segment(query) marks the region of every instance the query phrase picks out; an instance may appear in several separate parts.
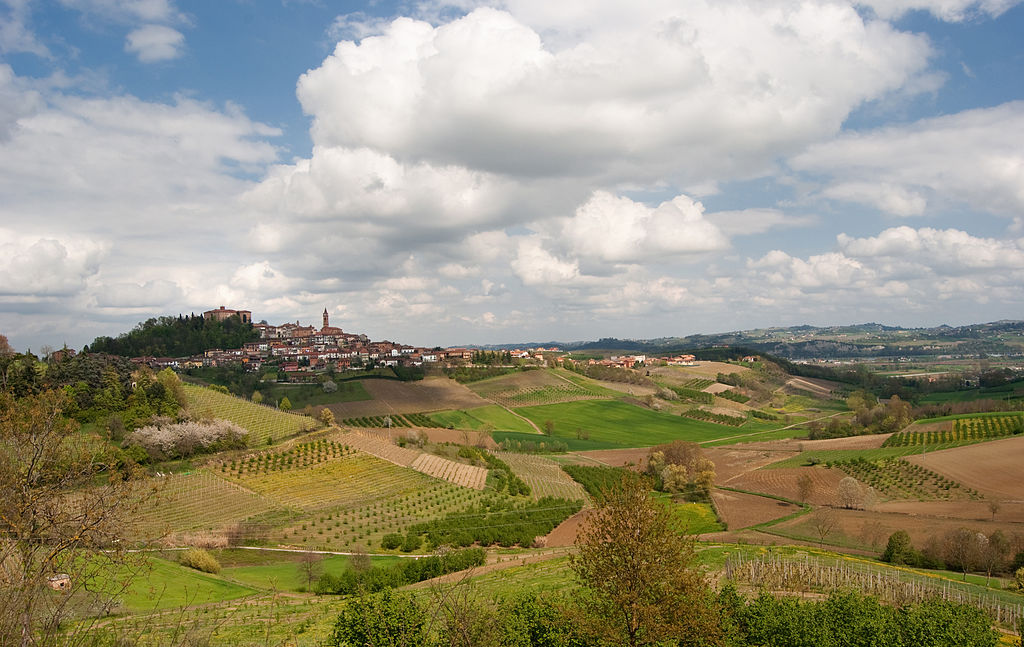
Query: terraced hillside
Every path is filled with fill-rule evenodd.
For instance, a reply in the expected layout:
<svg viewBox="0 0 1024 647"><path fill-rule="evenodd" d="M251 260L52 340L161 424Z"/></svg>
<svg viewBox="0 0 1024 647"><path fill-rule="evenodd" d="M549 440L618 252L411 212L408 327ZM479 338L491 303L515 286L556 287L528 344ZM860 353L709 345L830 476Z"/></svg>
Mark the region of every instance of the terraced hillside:
<svg viewBox="0 0 1024 647"><path fill-rule="evenodd" d="M259 405L237 397L194 385L184 385L189 410L196 416L210 416L231 421L248 430L250 434L249 440L250 446L264 444L269 440L275 442L313 429L319 424L311 418L288 413L265 405Z"/></svg>

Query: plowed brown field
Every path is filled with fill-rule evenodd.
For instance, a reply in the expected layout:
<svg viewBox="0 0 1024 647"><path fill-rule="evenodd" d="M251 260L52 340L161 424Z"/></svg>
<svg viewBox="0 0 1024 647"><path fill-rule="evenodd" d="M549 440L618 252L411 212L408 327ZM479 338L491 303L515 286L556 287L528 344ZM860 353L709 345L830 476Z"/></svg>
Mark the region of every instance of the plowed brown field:
<svg viewBox="0 0 1024 647"><path fill-rule="evenodd" d="M993 498L1009 500L1024 500L1024 480L1021 475L1024 462L1024 437L1013 437L1005 439L987 442L907 457L907 460L930 469Z"/></svg>
<svg viewBox="0 0 1024 647"><path fill-rule="evenodd" d="M622 467L631 464L639 469L643 469L646 464L647 458L650 452L650 448L641 448L637 449L630 449L596 450L580 452L576 452L576 454L589 458L613 467Z"/></svg>
<svg viewBox="0 0 1024 647"><path fill-rule="evenodd" d="M923 502L901 501L895 501L878 504L874 509L879 512L900 513L923 517L932 517L953 518L965 521L991 521L1024 524L1024 502L1001 502L994 517L987 501L927 501Z"/></svg>
<svg viewBox="0 0 1024 647"><path fill-rule="evenodd" d="M797 482L800 476L805 474L811 477L813 486L808 502L817 505L832 505L837 503L838 483L847 475L840 470L821 467L804 467L800 468L757 470L747 472L729 480L727 484L731 487L757 492L762 492L796 500L800 497Z"/></svg>
<svg viewBox="0 0 1024 647"><path fill-rule="evenodd" d="M337 419L385 415L391 413L411 413L452 409L466 409L493 404L474 393L466 387L444 377L429 377L419 382L402 382L394 380L376 379L362 380L363 386L373 399L364 401L333 404L329 406Z"/></svg>
<svg viewBox="0 0 1024 647"><path fill-rule="evenodd" d="M731 485L731 480L750 471L794 455L798 452L786 452L746 449L743 444L744 449L729 447L704 448L704 455L715 463L716 473L716 483L722 485Z"/></svg>
<svg viewBox="0 0 1024 647"><path fill-rule="evenodd" d="M554 529L545 538L544 543L544 547L572 546L575 542L577 534L580 528L585 522L588 517L593 511L592 509L584 509L567 519Z"/></svg>
<svg viewBox="0 0 1024 647"><path fill-rule="evenodd" d="M713 490L712 497L720 516L727 523L729 530L736 530L772 520L790 514L799 510L799 506L770 498L753 495L722 490Z"/></svg>
<svg viewBox="0 0 1024 647"><path fill-rule="evenodd" d="M893 532L901 529L907 531L914 545L920 547L932 538L941 539L946 532L964 527L989 535L999 528L1005 533L1014 547L1024 543L1024 525L1000 522L997 515L997 522L983 521L972 521L967 523L963 520L920 516L873 511L836 509L838 523L835 530L825 540L826 545L830 541L840 541L859 545L863 548L883 549L888 538ZM794 533L817 540L811 515L806 515L782 523L772 528L787 533Z"/></svg>

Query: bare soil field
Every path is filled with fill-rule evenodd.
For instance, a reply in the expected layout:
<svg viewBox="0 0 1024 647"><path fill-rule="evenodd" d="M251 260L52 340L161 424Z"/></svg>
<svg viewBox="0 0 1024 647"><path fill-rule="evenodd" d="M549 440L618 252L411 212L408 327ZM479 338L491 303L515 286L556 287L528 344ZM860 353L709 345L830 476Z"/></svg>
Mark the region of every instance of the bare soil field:
<svg viewBox="0 0 1024 647"><path fill-rule="evenodd" d="M798 377L792 377L786 383L784 389L788 391L801 390L808 391L820 397L829 397L831 393L842 385L828 380L814 378Z"/></svg>
<svg viewBox="0 0 1024 647"><path fill-rule="evenodd" d="M752 449L747 449L744 444L742 449L731 446L708 448L703 450L706 457L715 464L716 474L716 483L720 485L730 485L731 480L751 471L796 454L796 452L782 452Z"/></svg>
<svg viewBox="0 0 1024 647"><path fill-rule="evenodd" d="M799 499L798 479L805 474L811 477L813 486L808 502L817 505L832 505L837 503L838 484L847 475L840 470L821 467L796 468L748 471L727 481L729 487L757 492L762 492L797 500Z"/></svg>
<svg viewBox="0 0 1024 647"><path fill-rule="evenodd" d="M623 467L631 464L637 467L637 469L643 469L646 465L647 458L651 450L650 448L641 448L637 449L625 449L595 450L580 452L575 452L576 454L613 467Z"/></svg>
<svg viewBox="0 0 1024 647"><path fill-rule="evenodd" d="M729 385L719 383L715 383L702 390L708 393L716 394L728 391L734 390L734 387Z"/></svg>
<svg viewBox="0 0 1024 647"><path fill-rule="evenodd" d="M593 383L607 389L623 393L624 394L642 397L648 395L658 393L658 387L632 384L621 382L615 382L599 380L589 380Z"/></svg>
<svg viewBox="0 0 1024 647"><path fill-rule="evenodd" d="M966 523L963 519L913 516L905 514L887 513L876 511L835 509L838 525L827 538L825 543L832 541L856 544L865 549L872 548L881 553L889 536L894 532L901 529L907 532L915 546L923 546L931 538L941 539L946 532L964 527L988 535L998 529L1006 533L1013 545L1024 545L1024 525L997 521L973 521ZM795 533L810 538L817 539L811 515L806 515L781 523L773 528L786 533Z"/></svg>
<svg viewBox="0 0 1024 647"><path fill-rule="evenodd" d="M1024 524L1024 502L999 502L999 508L994 517L987 501L928 501L922 502L900 501L882 503L874 507L874 511L913 515L921 517L937 517L955 519L972 522L977 521L989 521Z"/></svg>
<svg viewBox="0 0 1024 647"><path fill-rule="evenodd" d="M337 419L370 416L378 416L393 413L412 413L452 409L466 409L488 405L490 402L480 397L464 386L448 378L442 377L428 377L421 381L415 382L401 382L396 380L368 379L363 381L364 387L373 400L333 404L329 406Z"/></svg>
<svg viewBox="0 0 1024 647"><path fill-rule="evenodd" d="M938 432L945 431L952 431L954 420L944 420L946 421L941 421L919 424L912 424L902 430L904 431L915 432L923 432L934 431Z"/></svg>
<svg viewBox="0 0 1024 647"><path fill-rule="evenodd" d="M727 524L730 529L735 530L748 527L784 516L800 510L799 506L770 498L753 495L722 490L714 490L711 494L720 516Z"/></svg>
<svg viewBox="0 0 1024 647"><path fill-rule="evenodd" d="M907 457L907 460L939 473L987 496L1004 500L1024 500L1024 481L1021 477L1021 468L1024 457L1024 436L1003 439Z"/></svg>
<svg viewBox="0 0 1024 647"><path fill-rule="evenodd" d="M510 390L560 385L566 383L563 379L546 370L528 370L513 373L472 383L468 388L476 393L488 398L491 394Z"/></svg>
<svg viewBox="0 0 1024 647"><path fill-rule="evenodd" d="M867 435L838 438L807 441L798 441L803 451L844 450L849 450L872 449L880 448L883 444L892 434L872 434Z"/></svg>
<svg viewBox="0 0 1024 647"><path fill-rule="evenodd" d="M681 384L689 380L696 378L716 379L718 373L743 373L749 371L748 367L719 362L699 362L697 366L672 366L660 367L649 369L652 375L674 384Z"/></svg>
<svg viewBox="0 0 1024 647"><path fill-rule="evenodd" d="M584 509L564 521L550 532L543 540L544 547L551 547L574 546L578 531L592 512L592 509Z"/></svg>

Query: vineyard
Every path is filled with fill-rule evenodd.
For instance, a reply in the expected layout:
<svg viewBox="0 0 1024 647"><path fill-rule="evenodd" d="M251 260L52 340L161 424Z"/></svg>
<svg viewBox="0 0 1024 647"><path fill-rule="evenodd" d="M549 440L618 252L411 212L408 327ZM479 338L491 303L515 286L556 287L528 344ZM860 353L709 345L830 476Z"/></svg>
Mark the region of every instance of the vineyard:
<svg viewBox="0 0 1024 647"><path fill-rule="evenodd" d="M730 390L728 391L724 391L714 394L718 397L740 403L747 403L751 398L743 394Z"/></svg>
<svg viewBox="0 0 1024 647"><path fill-rule="evenodd" d="M271 532L267 540L319 549L350 550L359 546L366 548L379 545L384 535L391 533L404 533L411 525L454 514L480 504L484 499L495 495L456 486L442 481L431 480L424 487L395 496L391 496L361 505L320 511L309 517L296 521L281 529Z"/></svg>
<svg viewBox="0 0 1024 647"><path fill-rule="evenodd" d="M237 478L248 475L306 468L337 458L346 456L354 451L346 445L326 439L319 439L312 442L298 444L286 451L272 452L264 452L214 463L213 467L223 475Z"/></svg>
<svg viewBox="0 0 1024 647"><path fill-rule="evenodd" d="M900 447L942 444L963 444L1004 437L1021 433L1023 429L1021 415L1004 415L964 418L955 420L951 430L906 431L891 435L883 444L882 447Z"/></svg>
<svg viewBox="0 0 1024 647"><path fill-rule="evenodd" d="M321 509L336 506L356 506L393 495L413 492L430 484L432 479L417 472L397 466L373 456L358 451L306 468L244 475L236 479L240 484L284 505L309 510Z"/></svg>
<svg viewBox="0 0 1024 647"><path fill-rule="evenodd" d="M393 414L382 416L371 416L342 419L341 425L349 427L374 428L395 428L399 427L408 428L416 427L423 428L439 428L444 426L423 413L409 413L405 414Z"/></svg>
<svg viewBox="0 0 1024 647"><path fill-rule="evenodd" d="M715 380L703 378L693 378L683 383L681 387L698 391L701 391L716 383Z"/></svg>
<svg viewBox="0 0 1024 647"><path fill-rule="evenodd" d="M152 539L168 532L207 530L218 530L227 525L276 508L275 502L207 472L203 471L185 475L170 475L156 479L157 493L139 509L137 520L139 534Z"/></svg>
<svg viewBox="0 0 1024 647"><path fill-rule="evenodd" d="M751 559L738 554L728 557L725 566L725 577L732 581L745 583L759 590L775 591L826 592L844 589L852 589L895 605L913 604L936 598L977 607L989 614L995 622L1012 627L1024 616L1024 609L1017 595L992 591L979 592L977 587L924 575L905 569L875 567L865 562L854 563L849 561L834 562L806 557L796 559L770 554Z"/></svg>
<svg viewBox="0 0 1024 647"><path fill-rule="evenodd" d="M419 472L445 480L457 485L477 489L484 489L488 470L483 468L464 464L417 450L399 447L383 439L364 433L355 432L345 436L348 444L370 454L400 466L409 467Z"/></svg>
<svg viewBox="0 0 1024 647"><path fill-rule="evenodd" d="M423 452L411 466L416 471L439 478L460 486L479 490L485 487L487 472L485 468L464 464Z"/></svg>
<svg viewBox="0 0 1024 647"><path fill-rule="evenodd" d="M287 413L266 405L260 405L210 389L186 384L184 388L188 401L188 408L193 416L226 419L248 430L250 445L262 444L269 441L276 442L288 437L297 435L316 427L317 423L311 418Z"/></svg>
<svg viewBox="0 0 1024 647"><path fill-rule="evenodd" d="M681 398L697 402L703 404L712 404L714 400L714 395L700 390L677 386L670 386L669 388Z"/></svg>
<svg viewBox="0 0 1024 647"><path fill-rule="evenodd" d="M509 408L540 405L574 401L607 398L585 387L565 382L564 383L534 387L523 387L492 393L486 396L493 401L501 405Z"/></svg>
<svg viewBox="0 0 1024 647"><path fill-rule="evenodd" d="M538 456L507 452L498 452L497 456L510 466L513 472L529 486L534 498L549 496L571 500L578 499L582 500L586 498L586 493L582 486L566 474L557 463L549 459Z"/></svg>
<svg viewBox="0 0 1024 647"><path fill-rule="evenodd" d="M926 500L943 499L948 500L981 498L979 494L972 489L964 488L958 483L928 469L897 458L873 461L861 458L848 461L838 462L833 465L891 499L913 499Z"/></svg>
<svg viewBox="0 0 1024 647"><path fill-rule="evenodd" d="M737 427L741 426L747 422L747 418L725 414L719 414L700 409L691 409L682 413L682 416L693 419L698 420Z"/></svg>

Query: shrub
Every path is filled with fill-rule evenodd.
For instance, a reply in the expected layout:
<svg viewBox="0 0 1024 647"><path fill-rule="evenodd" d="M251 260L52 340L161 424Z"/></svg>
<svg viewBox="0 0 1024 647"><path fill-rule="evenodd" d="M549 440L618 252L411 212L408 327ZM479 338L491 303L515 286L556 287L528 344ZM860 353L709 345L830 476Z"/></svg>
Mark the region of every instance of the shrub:
<svg viewBox="0 0 1024 647"><path fill-rule="evenodd" d="M182 552L179 558L179 562L183 565L203 572L216 574L220 572L221 566L215 557L206 550L201 548L191 548Z"/></svg>
<svg viewBox="0 0 1024 647"><path fill-rule="evenodd" d="M412 552L419 549L422 544L422 539L420 535L410 532L405 538L401 546L401 550L404 552Z"/></svg>
<svg viewBox="0 0 1024 647"><path fill-rule="evenodd" d="M396 533L389 533L382 538L381 545L383 549L391 550L399 548L403 543L403 535Z"/></svg>

